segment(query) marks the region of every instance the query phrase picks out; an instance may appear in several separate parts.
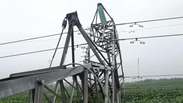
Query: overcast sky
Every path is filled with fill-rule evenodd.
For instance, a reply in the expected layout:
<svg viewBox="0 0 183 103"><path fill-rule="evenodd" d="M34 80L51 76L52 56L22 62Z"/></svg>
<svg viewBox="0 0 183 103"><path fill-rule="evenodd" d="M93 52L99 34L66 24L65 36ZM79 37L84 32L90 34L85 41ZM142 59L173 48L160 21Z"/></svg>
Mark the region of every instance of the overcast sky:
<svg viewBox="0 0 183 103"><path fill-rule="evenodd" d="M23 39L25 38L41 36L60 33L61 29L61 25L62 21L66 14L70 12L77 11L79 16L80 21L84 28L89 27L97 7L97 2L102 2L105 7L114 19L116 23L121 23L125 22L143 20L163 18L181 16L183 16L183 0L100 0L33 0L0 0L0 43L15 40ZM128 43L131 41L121 41L120 43L122 52L124 68L126 75L137 75L137 58L141 59L140 60L140 75L153 74L178 74L183 73L183 55L182 57L183 49L182 45L183 43L183 37L170 37L168 38L163 38L143 40L146 44L145 45L141 45L137 43L133 44ZM141 23L145 28L141 28L137 26L130 28L129 25L121 26L117 27L119 34L119 38L146 36L157 35L172 34L183 33L183 19L179 19L177 20L173 20L157 22L145 23ZM1 67L0 78L7 77L9 74L23 71L39 69L43 68L48 67L53 52L44 52L46 53L41 53L23 56L1 59L0 60L0 69ZM54 37L14 44L0 46L0 56L32 51L51 48L55 47L58 39L58 35ZM54 65L58 65L61 54L61 50L57 55L55 60ZM82 50L78 48L77 54L79 54L77 60L79 61L83 55ZM82 43L78 39L77 40L78 43ZM62 42L60 46L64 46ZM68 60L71 57L67 57Z"/></svg>

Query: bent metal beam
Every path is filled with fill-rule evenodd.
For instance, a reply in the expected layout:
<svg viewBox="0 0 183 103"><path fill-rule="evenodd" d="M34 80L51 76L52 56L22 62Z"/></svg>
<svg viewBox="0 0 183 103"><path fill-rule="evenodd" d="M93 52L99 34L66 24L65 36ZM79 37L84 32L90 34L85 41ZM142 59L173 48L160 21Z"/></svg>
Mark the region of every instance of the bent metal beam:
<svg viewBox="0 0 183 103"><path fill-rule="evenodd" d="M25 91L30 90L35 88L35 85L37 81L43 81L45 85L46 84L52 83L58 80L61 80L69 76L75 75L80 73L84 71L85 68L89 69L92 66L89 64L87 64L83 66L78 66L74 68L67 68L65 69L59 66L50 68L48 68L40 70L27 72L23 73L13 74L8 78L0 80L0 98L1 98L17 94Z"/></svg>

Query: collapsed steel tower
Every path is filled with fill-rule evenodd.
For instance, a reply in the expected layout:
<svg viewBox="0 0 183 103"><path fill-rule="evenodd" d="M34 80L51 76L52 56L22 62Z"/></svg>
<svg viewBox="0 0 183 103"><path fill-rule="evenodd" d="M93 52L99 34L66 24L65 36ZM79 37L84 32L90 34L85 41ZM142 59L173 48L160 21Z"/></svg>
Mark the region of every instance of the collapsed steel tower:
<svg viewBox="0 0 183 103"><path fill-rule="evenodd" d="M11 95L30 90L30 103L43 103L42 97L46 98L48 102L52 103L56 103L58 97L62 103L122 103L121 97L122 99L121 92L122 84L119 79L119 75L124 78L124 76L122 64L122 60L120 48L118 41L118 37L115 24L112 18L106 10L101 3L99 3L93 20L91 24L91 28L90 33L86 33L81 24L78 17L77 12L67 14L62 24L63 28L62 32L66 27L68 22L68 33L66 38L62 55L60 65L55 67L51 67L44 69L33 71L21 73L12 74L9 78L0 80L0 98L6 97ZM75 48L74 33L74 29L75 25L81 33L88 45L86 57L84 63L80 64L75 61L76 56L74 46ZM69 44L71 42L72 64L65 64L65 59L68 52ZM45 94L44 89L51 92L51 96ZM53 89L48 86L49 84L55 82L56 82L54 86L52 84ZM58 47L61 39L62 33L61 33L59 41L57 47ZM90 58L92 53L95 57L94 59ZM65 79L70 76L73 78L69 80ZM54 55L56 53L56 49L55 51ZM65 85L69 85L69 87Z"/></svg>
<svg viewBox="0 0 183 103"><path fill-rule="evenodd" d="M91 24L91 32L90 36L92 40L96 45L99 52L105 63L105 67L109 67L109 69L106 68L103 74L104 74L103 78L105 78L102 80L105 80L104 88L105 92L105 103L109 103L107 102L110 101L113 103L119 103L119 102L121 98L120 93L120 89L122 86L119 81L119 74L121 74L122 77L124 77L124 75L122 63L122 58L119 44L118 39L118 37L115 23L113 19L101 3L98 3L97 9L95 15ZM98 78L102 79L102 76ZM119 73L120 71L121 73ZM123 84L122 82L121 84Z"/></svg>

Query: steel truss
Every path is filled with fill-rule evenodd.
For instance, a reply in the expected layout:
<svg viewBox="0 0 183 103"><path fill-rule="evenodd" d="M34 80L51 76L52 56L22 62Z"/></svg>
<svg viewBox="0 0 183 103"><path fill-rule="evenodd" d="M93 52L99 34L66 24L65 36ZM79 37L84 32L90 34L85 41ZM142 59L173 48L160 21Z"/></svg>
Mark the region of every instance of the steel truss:
<svg viewBox="0 0 183 103"><path fill-rule="evenodd" d="M91 26L91 33L87 34L81 25L78 17L76 12L71 13L67 14L62 25L66 26L68 21L69 28L68 26L68 33L65 42L64 48L60 62L60 66L47 68L34 71L19 73L14 74L10 75L10 78L0 80L0 98L2 98L26 91L30 91L30 103L43 103L43 97L50 103L56 103L57 99L61 99L61 103L121 103L121 88L122 84L120 83L118 75L120 74L124 79L124 75L122 65L122 61L119 43L116 41L118 38L116 29L115 24L112 18L105 9L102 4L99 3L93 20ZM75 62L74 36L74 32L73 27L75 26L77 27L88 44L87 53L84 64L79 64ZM71 43L72 48L71 53L72 51L72 64L65 64L65 59L68 52L69 43ZM97 59L91 59L89 55L94 54ZM49 87L50 83L52 83L52 86L55 81L54 89ZM45 90L53 94L49 97L45 91ZM73 78L70 80L64 79L69 76ZM96 18L100 17L100 21ZM107 15L107 17L104 16Z"/></svg>

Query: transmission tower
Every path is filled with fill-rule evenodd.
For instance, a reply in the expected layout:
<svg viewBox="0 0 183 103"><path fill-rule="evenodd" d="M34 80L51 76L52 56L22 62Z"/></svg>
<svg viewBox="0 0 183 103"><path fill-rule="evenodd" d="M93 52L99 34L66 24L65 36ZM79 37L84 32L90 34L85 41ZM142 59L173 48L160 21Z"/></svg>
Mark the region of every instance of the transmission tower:
<svg viewBox="0 0 183 103"><path fill-rule="evenodd" d="M119 103L121 98L120 93L120 89L121 85L120 84L118 75L121 74L124 78L124 75L122 63L122 58L120 48L118 41L116 41L118 38L118 36L115 23L113 19L101 3L98 3L97 9L92 22L91 25L91 32L90 36L93 42L98 48L97 48L103 58L103 60L105 63L105 67L109 67L109 69L105 69L104 74L105 75L98 78L100 79L104 77L105 82L104 86L105 94L105 103L108 103L109 101L112 103ZM120 72L122 73L119 73Z"/></svg>
<svg viewBox="0 0 183 103"><path fill-rule="evenodd" d="M115 24L112 18L106 10L101 3L99 3L93 20L91 24L91 32L87 33L83 28L80 22L78 17L77 12L68 13L64 19L62 26L64 26L58 42L50 64L49 68L32 71L20 73L13 74L8 78L0 80L0 98L6 97L12 95L22 92L26 91L30 91L30 103L43 103L43 96L51 103L56 103L59 97L62 103L121 103L121 88L124 84L119 81L119 74L124 80L124 76L122 64L122 60L120 48L118 41L118 37ZM74 49L75 43L74 27L77 27L82 36L88 45L86 49L85 61L81 64L76 62L75 59L77 56ZM64 46L61 58L60 65L52 68L52 63L59 45L63 32L67 25L68 23L68 32L66 37ZM65 59L68 53L69 43L71 46L71 64L68 64ZM57 83L52 86L54 90L48 86L49 84L55 82ZM51 92L52 96L48 95L44 90L45 89L50 92ZM65 79L71 76L70 80ZM91 55L94 55L94 58L91 58ZM67 88L66 84L71 86L68 87Z"/></svg>

